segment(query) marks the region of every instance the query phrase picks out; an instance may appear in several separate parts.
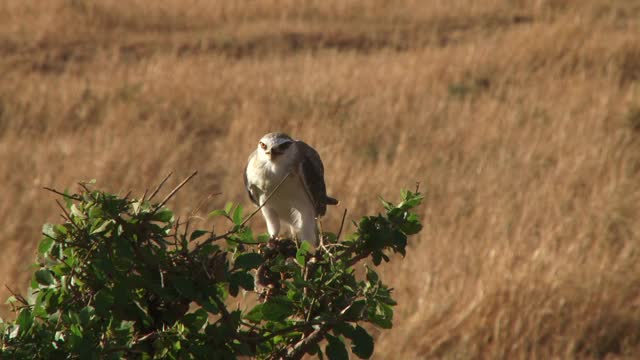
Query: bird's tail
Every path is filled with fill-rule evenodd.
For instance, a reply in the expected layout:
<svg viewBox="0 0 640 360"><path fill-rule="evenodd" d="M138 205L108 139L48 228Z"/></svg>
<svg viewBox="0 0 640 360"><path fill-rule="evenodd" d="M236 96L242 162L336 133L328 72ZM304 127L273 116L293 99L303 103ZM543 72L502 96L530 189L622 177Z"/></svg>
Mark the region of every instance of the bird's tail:
<svg viewBox="0 0 640 360"><path fill-rule="evenodd" d="M339 201L337 199L327 196L326 199L326 204L329 205L335 205L339 204Z"/></svg>

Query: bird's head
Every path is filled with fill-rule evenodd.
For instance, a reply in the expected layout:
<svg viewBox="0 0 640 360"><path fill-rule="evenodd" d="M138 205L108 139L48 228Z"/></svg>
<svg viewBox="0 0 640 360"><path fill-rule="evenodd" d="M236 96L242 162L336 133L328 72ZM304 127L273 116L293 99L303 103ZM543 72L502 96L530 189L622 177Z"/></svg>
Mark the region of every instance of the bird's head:
<svg viewBox="0 0 640 360"><path fill-rule="evenodd" d="M294 140L286 134L282 133L269 133L262 137L259 142L257 151L260 158L266 160L274 162L278 162L282 159L287 158L291 155L290 149L292 144L294 144Z"/></svg>

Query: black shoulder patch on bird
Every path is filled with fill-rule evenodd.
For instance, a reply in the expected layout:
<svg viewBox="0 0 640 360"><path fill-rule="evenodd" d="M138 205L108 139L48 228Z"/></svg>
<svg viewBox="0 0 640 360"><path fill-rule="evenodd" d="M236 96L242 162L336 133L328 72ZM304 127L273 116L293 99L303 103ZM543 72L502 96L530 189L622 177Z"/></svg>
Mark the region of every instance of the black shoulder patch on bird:
<svg viewBox="0 0 640 360"><path fill-rule="evenodd" d="M301 141L296 141L300 155L300 166L299 173L305 187L314 204L317 216L323 216L326 212L326 205L334 205L339 202L335 199L327 196L324 178L324 168L320 157L316 150L307 144Z"/></svg>
<svg viewBox="0 0 640 360"><path fill-rule="evenodd" d="M248 194L250 199L254 204L259 206L259 203L257 199L255 198L254 197L251 191L251 189L248 183L247 173L247 169L249 164L249 162L248 162L244 169L243 176L243 177L245 188Z"/></svg>

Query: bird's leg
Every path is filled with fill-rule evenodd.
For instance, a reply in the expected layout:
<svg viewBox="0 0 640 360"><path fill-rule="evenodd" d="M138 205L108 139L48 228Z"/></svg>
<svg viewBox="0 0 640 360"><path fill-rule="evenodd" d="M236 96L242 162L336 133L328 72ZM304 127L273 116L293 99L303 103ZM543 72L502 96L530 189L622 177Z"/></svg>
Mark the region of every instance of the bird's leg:
<svg viewBox="0 0 640 360"><path fill-rule="evenodd" d="M301 220L301 225L298 232L298 236L300 240L303 240L308 242L315 247L318 245L318 239L316 229L315 218L311 215L305 215Z"/></svg>
<svg viewBox="0 0 640 360"><path fill-rule="evenodd" d="M314 222L317 221L318 230L317 233L317 237L319 240L319 246L325 253L329 255L329 259L333 262L333 255L332 255L324 244L324 235L322 226L322 222L320 218L314 218Z"/></svg>
<svg viewBox="0 0 640 360"><path fill-rule="evenodd" d="M317 238L319 243L319 246L326 252L328 251L324 245L324 240L322 224L320 218L315 218L314 221L316 221L318 228L317 234Z"/></svg>
<svg viewBox="0 0 640 360"><path fill-rule="evenodd" d="M274 209L264 206L261 210L266 222L268 232L272 239L276 240L280 231L280 220L278 215Z"/></svg>

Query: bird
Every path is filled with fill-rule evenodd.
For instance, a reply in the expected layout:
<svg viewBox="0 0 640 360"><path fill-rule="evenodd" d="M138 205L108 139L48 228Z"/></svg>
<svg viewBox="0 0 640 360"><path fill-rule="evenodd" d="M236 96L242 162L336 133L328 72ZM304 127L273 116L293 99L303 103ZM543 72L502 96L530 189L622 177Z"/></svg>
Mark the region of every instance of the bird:
<svg viewBox="0 0 640 360"><path fill-rule="evenodd" d="M338 200L327 195L323 163L317 151L303 141L295 140L285 133L279 132L273 132L265 135L259 140L257 147L250 155L244 172L244 183L250 199L261 211L266 223L268 233L272 239L276 239L280 233L282 225L288 226L293 237L299 240L309 242L312 246L317 246L319 241L317 231L316 219L326 214L327 205L338 205Z"/></svg>

